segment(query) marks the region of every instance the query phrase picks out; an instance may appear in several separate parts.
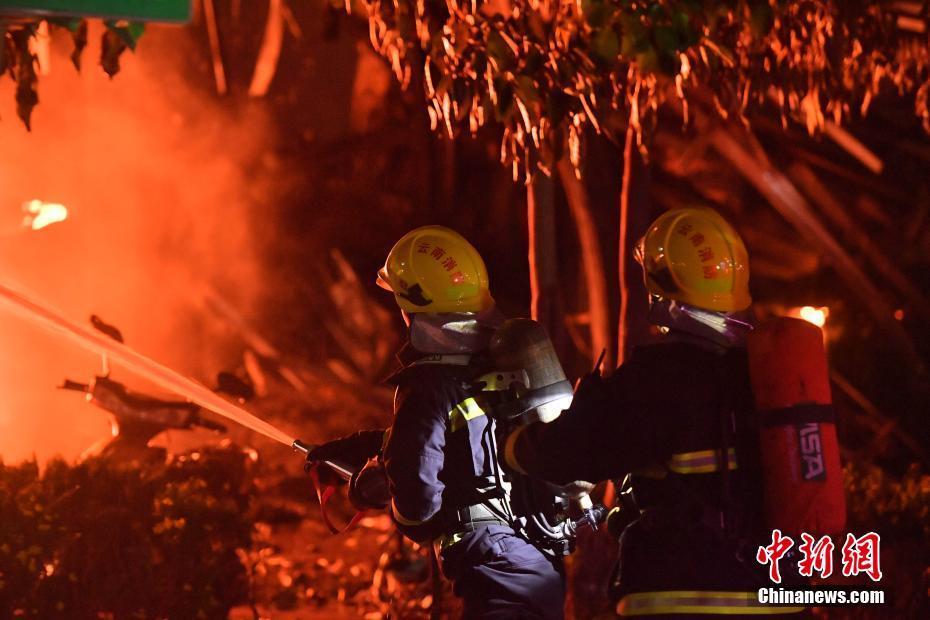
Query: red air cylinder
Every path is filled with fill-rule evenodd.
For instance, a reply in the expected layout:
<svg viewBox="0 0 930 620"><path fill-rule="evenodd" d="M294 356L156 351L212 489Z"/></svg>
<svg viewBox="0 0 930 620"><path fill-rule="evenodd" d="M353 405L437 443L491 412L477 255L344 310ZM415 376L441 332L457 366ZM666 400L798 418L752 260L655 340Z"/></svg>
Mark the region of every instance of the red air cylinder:
<svg viewBox="0 0 930 620"><path fill-rule="evenodd" d="M764 481L765 514L769 527L796 534L806 532L816 535L841 532L845 526L846 510L842 473L822 331L804 320L784 317L769 321L754 330L748 340L749 368L759 425L761 459Z"/></svg>

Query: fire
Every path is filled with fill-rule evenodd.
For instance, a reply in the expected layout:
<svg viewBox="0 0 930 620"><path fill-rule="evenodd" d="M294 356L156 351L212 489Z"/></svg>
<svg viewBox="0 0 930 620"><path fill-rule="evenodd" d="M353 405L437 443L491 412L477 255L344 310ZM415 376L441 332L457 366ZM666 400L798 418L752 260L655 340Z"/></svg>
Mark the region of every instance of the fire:
<svg viewBox="0 0 930 620"><path fill-rule="evenodd" d="M232 109L167 67L186 35L179 27L152 27L159 30L136 56L125 55L119 78L111 82L101 71L56 71L40 82L42 101L68 101L68 105L41 105L36 111L43 119L29 134L15 122L14 97L0 78L0 263L4 276L35 292L83 324L91 311L118 325L133 345L195 377L210 377L233 361L242 344L238 333L203 314L197 291L208 283L222 291L236 308L259 309L257 301L270 291L262 254L274 231L257 243L254 223L268 215L263 203L283 195L282 177L262 174L247 180L236 171L260 167L275 140L273 114L261 106ZM61 377L94 371L99 358L15 321L1 311L4 354L0 356L0 391L5 399L0 414L0 455L7 464L36 457L40 463L57 454L69 460L81 456L87 447L112 436L106 418L75 395L54 389ZM71 43L52 40L51 64L62 68L70 62ZM90 20L87 51L98 50L104 26L100 20ZM283 158L277 171L292 179ZM119 378L137 381L121 368ZM49 202L67 207L44 207Z"/></svg>
<svg viewBox="0 0 930 620"><path fill-rule="evenodd" d="M823 327L829 315L829 307L820 307L816 308L812 306L804 306L794 310L791 314L811 323L819 327Z"/></svg>
<svg viewBox="0 0 930 620"><path fill-rule="evenodd" d="M24 202L22 207L25 214L23 222L23 226L32 230L39 230L53 224L66 220L68 216L68 210L63 204L46 202L36 199Z"/></svg>

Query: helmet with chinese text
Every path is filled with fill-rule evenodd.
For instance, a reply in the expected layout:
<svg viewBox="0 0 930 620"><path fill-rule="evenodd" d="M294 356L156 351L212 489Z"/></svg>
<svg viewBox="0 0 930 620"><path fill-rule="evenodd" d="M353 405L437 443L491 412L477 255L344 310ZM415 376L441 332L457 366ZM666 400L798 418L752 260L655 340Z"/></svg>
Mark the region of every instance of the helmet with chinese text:
<svg viewBox="0 0 930 620"><path fill-rule="evenodd" d="M493 307L494 303L489 291L489 282L485 264L477 250L460 234L446 227L432 225L415 229L402 237L390 251L384 265L378 272L377 282L379 286L394 293L396 302L401 309L409 313L432 313L481 312Z"/></svg>
<svg viewBox="0 0 930 620"><path fill-rule="evenodd" d="M635 258L643 266L646 287L650 294L662 299L678 301L695 307L717 312L735 312L747 309L752 301L748 290L749 272L748 254L745 245L734 227L715 211L709 208L690 207L673 209L663 214L653 222L635 249Z"/></svg>

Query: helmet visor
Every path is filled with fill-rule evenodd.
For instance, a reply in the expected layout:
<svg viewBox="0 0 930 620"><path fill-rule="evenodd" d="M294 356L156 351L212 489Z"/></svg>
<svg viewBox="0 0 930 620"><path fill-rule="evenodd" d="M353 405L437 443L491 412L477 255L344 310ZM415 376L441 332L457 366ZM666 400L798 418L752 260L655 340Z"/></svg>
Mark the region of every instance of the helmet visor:
<svg viewBox="0 0 930 620"><path fill-rule="evenodd" d="M633 249L633 257L637 263L644 267L645 267L645 236L642 236L636 243Z"/></svg>
<svg viewBox="0 0 930 620"><path fill-rule="evenodd" d="M386 268L382 266L382 268L378 270L376 278L376 284L381 288L388 291L393 292L393 288L390 283L388 279Z"/></svg>

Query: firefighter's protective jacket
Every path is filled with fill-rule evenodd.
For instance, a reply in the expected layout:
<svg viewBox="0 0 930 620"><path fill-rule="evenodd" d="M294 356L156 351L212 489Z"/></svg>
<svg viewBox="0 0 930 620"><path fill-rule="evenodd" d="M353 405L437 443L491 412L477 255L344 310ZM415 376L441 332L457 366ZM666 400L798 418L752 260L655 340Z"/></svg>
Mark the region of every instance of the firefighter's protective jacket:
<svg viewBox="0 0 930 620"><path fill-rule="evenodd" d="M496 493L495 476L496 459L493 447L493 423L474 399L476 392L469 384L468 356L419 355L408 347L401 356L408 365L391 379L397 385L394 420L383 452L383 459L391 490L393 514L401 530L413 540L428 540L444 534L450 511L480 502ZM457 364L449 359L461 358Z"/></svg>
<svg viewBox="0 0 930 620"><path fill-rule="evenodd" d="M415 354L410 348L400 356L406 367L392 379L397 385L394 420L382 456L389 483L393 514L400 530L410 538L423 542L435 540L441 549L442 573L453 582L455 593L464 599L464 617L469 619L498 618L531 618L555 620L563 619L563 581L559 570L541 551L517 534L508 522L508 503L502 488L493 421L478 404L471 382L473 371L467 366L468 356Z"/></svg>
<svg viewBox="0 0 930 620"><path fill-rule="evenodd" d="M552 423L527 426L511 435L505 445L505 458L509 465L530 475L562 484L578 479L595 481L630 476L637 506L642 512L621 536L619 569L613 593L621 616L694 613L735 615L793 611L782 608L760 608L756 603L757 589L765 584L751 557L744 557L747 533L757 527L761 498L754 435L739 428L753 407L744 349L727 350L686 339L636 348L630 360L605 379L591 379L579 390L570 409Z"/></svg>

